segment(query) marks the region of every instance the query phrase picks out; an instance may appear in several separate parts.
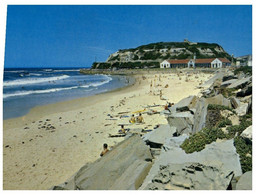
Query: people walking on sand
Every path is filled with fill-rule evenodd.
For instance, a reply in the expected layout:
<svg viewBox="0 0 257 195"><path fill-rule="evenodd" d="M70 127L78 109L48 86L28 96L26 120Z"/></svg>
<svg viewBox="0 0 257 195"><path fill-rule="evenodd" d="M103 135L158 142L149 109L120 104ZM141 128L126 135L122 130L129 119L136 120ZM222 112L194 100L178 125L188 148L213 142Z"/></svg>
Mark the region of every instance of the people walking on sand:
<svg viewBox="0 0 257 195"><path fill-rule="evenodd" d="M129 121L131 123L135 123L136 121L135 116L134 118L134 113Z"/></svg>
<svg viewBox="0 0 257 195"><path fill-rule="evenodd" d="M101 157L107 153L109 151L108 146L105 142L103 145L103 150L100 155Z"/></svg>
<svg viewBox="0 0 257 195"><path fill-rule="evenodd" d="M137 118L137 123L143 123L144 121L144 120L141 113L140 113L138 117Z"/></svg>

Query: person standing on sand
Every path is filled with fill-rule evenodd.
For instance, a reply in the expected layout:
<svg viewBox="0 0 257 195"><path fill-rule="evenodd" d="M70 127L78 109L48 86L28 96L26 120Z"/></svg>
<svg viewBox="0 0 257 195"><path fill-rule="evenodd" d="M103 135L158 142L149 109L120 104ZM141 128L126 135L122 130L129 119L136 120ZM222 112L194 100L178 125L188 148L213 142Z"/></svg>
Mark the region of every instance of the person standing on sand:
<svg viewBox="0 0 257 195"><path fill-rule="evenodd" d="M107 153L109 151L108 146L105 142L103 145L103 150L100 155L101 157Z"/></svg>

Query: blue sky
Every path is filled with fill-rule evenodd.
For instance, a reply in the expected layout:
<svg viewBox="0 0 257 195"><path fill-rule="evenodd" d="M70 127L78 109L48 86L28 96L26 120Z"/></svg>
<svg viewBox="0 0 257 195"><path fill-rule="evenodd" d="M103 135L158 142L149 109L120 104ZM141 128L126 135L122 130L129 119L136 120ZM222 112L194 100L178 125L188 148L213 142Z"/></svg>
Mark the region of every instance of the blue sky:
<svg viewBox="0 0 257 195"><path fill-rule="evenodd" d="M180 5L138 6L133 5L127 6L99 5L94 6L90 5L82 6L63 6L59 5L55 6L25 5L9 5L7 11L6 43L5 52L5 68L18 67L90 67L96 58L97 61L105 61L111 53L115 52L120 49L133 48L145 44L157 42L183 41L186 37L189 41L198 42L218 43L230 54L234 54L235 57L252 53L252 6L246 5L215 5L201 6L197 5L191 6Z"/></svg>

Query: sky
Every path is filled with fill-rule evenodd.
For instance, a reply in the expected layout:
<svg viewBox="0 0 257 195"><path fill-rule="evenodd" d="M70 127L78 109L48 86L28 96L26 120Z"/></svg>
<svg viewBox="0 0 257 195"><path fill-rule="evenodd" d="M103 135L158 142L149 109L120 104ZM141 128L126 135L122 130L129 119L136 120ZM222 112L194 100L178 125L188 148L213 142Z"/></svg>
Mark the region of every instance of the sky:
<svg viewBox="0 0 257 195"><path fill-rule="evenodd" d="M252 5L187 5L111 5L19 5L8 5L7 10L5 53L4 68L30 67L38 68L45 67L90 67L94 61L106 61L109 55L121 49L135 48L141 45L158 42L182 42L186 37L189 41L196 42L219 43L230 55L234 54L235 57L249 54L252 54Z"/></svg>

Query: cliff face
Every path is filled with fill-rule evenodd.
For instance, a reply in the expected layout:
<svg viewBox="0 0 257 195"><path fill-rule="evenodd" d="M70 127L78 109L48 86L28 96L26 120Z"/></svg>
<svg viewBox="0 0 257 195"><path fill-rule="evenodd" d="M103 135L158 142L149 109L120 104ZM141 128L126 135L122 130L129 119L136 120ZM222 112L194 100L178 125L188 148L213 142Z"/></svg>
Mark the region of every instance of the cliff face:
<svg viewBox="0 0 257 195"><path fill-rule="evenodd" d="M116 67L117 68L132 68L153 67L158 67L160 62L167 59L182 59L193 58L195 54L196 58L210 58L223 57L231 59L231 56L219 45L215 43L194 43L187 41L182 42L166 42L152 43L147 45L143 45L136 48L126 49L120 50L110 55L107 60L103 63L94 63L92 68L98 68L103 69Z"/></svg>

